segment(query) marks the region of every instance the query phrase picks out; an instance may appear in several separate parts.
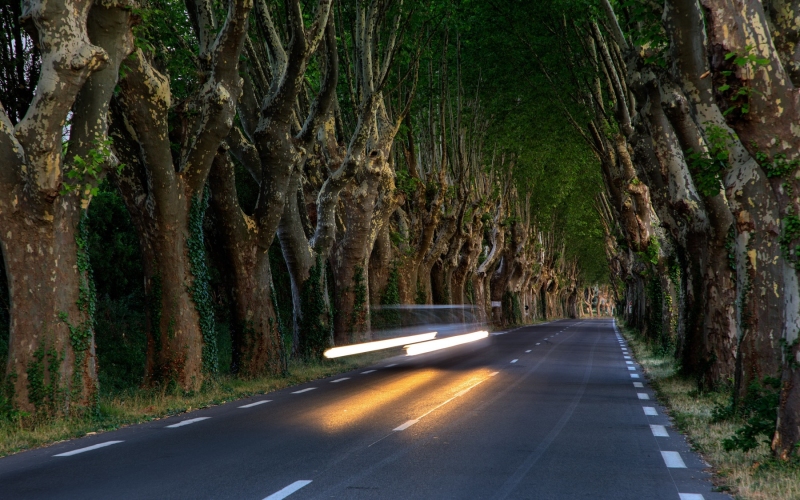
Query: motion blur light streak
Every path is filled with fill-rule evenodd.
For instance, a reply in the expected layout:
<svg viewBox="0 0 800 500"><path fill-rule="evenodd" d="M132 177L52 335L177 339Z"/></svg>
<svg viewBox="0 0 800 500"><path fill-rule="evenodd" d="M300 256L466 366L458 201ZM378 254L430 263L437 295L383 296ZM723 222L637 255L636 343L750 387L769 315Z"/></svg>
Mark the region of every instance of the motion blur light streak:
<svg viewBox="0 0 800 500"><path fill-rule="evenodd" d="M479 331L472 333L439 339L407 346L405 347L407 355L411 356L434 351L443 349L479 340L488 337L488 331Z"/></svg>
<svg viewBox="0 0 800 500"><path fill-rule="evenodd" d="M422 334L395 338L352 345L331 348L324 353L325 358L334 358L363 353L411 344L419 342L429 341L435 338L437 332L430 332Z"/></svg>

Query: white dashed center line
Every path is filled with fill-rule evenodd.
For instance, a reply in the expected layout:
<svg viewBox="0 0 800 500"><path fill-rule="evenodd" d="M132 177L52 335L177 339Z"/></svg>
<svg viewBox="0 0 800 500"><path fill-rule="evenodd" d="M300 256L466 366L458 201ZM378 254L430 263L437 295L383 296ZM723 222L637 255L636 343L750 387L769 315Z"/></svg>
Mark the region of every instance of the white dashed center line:
<svg viewBox="0 0 800 500"><path fill-rule="evenodd" d="M648 394L646 393L637 393L637 395L638 399L643 400L648 400L650 399Z"/></svg>
<svg viewBox="0 0 800 500"><path fill-rule="evenodd" d="M633 386L637 388L642 388L643 386L644 385L640 382L633 382Z"/></svg>
<svg viewBox="0 0 800 500"><path fill-rule="evenodd" d="M687 468L682 458L678 452L674 451L660 451L667 467L670 468Z"/></svg>
<svg viewBox="0 0 800 500"><path fill-rule="evenodd" d="M299 480L274 493L269 496L264 498L263 500L281 500L289 496L300 489L312 482L311 480Z"/></svg>
<svg viewBox="0 0 800 500"><path fill-rule="evenodd" d="M263 400L261 401L260 401L241 406L237 407L240 408L249 408L266 403L270 402L272 400Z"/></svg>
<svg viewBox="0 0 800 500"><path fill-rule="evenodd" d="M166 426L166 428L176 428L191 424L211 418L209 417L199 417L193 419L185 420L181 422L174 424Z"/></svg>
<svg viewBox="0 0 800 500"><path fill-rule="evenodd" d="M70 456L89 451L101 448L115 444L123 442L124 441L109 441L90 446L67 452L59 454L54 455L54 457L65 457Z"/></svg>
<svg viewBox="0 0 800 500"><path fill-rule="evenodd" d="M489 376L495 376L500 373L496 371L494 372L489 374Z"/></svg>
<svg viewBox="0 0 800 500"><path fill-rule="evenodd" d="M531 352L531 350L527 350L524 352L529 353Z"/></svg>
<svg viewBox="0 0 800 500"><path fill-rule="evenodd" d="M368 370L363 372L360 374L364 375L375 372L377 370Z"/></svg>
<svg viewBox="0 0 800 500"><path fill-rule="evenodd" d="M630 374L631 378L639 378L639 375L634 373Z"/></svg>
<svg viewBox="0 0 800 500"><path fill-rule="evenodd" d="M348 377L344 377L342 378L341 378L331 381L331 383L338 383L343 381L351 379Z"/></svg>
<svg viewBox="0 0 800 500"><path fill-rule="evenodd" d="M692 493L679 493L679 496L680 500L705 500L704 496L702 494Z"/></svg>
<svg viewBox="0 0 800 500"><path fill-rule="evenodd" d="M519 359L514 359L509 363L513 363L512 364L517 362L518 360Z"/></svg>
<svg viewBox="0 0 800 500"><path fill-rule="evenodd" d="M393 363L393 364L386 365L386 368L397 366L397 363Z"/></svg>
<svg viewBox="0 0 800 500"><path fill-rule="evenodd" d="M291 393L294 394L299 394L314 390L317 388L315 387L310 387L312 388L308 388L293 392Z"/></svg>
<svg viewBox="0 0 800 500"><path fill-rule="evenodd" d="M631 365L633 365L633 362L631 361L626 361L626 364Z"/></svg>
<svg viewBox="0 0 800 500"><path fill-rule="evenodd" d="M636 368L632 366L628 366L627 368L629 369L627 370L634 371L636 370Z"/></svg>
<svg viewBox="0 0 800 500"><path fill-rule="evenodd" d="M536 346L540 345L540 343L536 343Z"/></svg>
<svg viewBox="0 0 800 500"><path fill-rule="evenodd" d="M652 432L655 437L669 437L668 433L665 426L661 425L657 425L651 424L650 427Z"/></svg>
<svg viewBox="0 0 800 500"><path fill-rule="evenodd" d="M394 431L402 431L410 427L419 421L419 419L413 419L415 420L410 420L397 427L392 430Z"/></svg>
<svg viewBox="0 0 800 500"><path fill-rule="evenodd" d="M627 360L631 359L631 357L626 355L625 357L624 355L624 359L628 359Z"/></svg>
<svg viewBox="0 0 800 500"><path fill-rule="evenodd" d="M656 407L651 407L645 406L643 408L645 415L650 416L657 416L658 414L655 408Z"/></svg>

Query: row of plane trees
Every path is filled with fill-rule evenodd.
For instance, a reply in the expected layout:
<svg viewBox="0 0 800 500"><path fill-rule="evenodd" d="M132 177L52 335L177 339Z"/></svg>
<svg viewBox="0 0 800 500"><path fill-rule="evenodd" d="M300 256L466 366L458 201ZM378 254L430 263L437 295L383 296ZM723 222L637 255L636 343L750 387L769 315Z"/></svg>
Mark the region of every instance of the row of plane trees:
<svg viewBox="0 0 800 500"><path fill-rule="evenodd" d="M800 437L800 290L798 286L798 253L800 200L797 196L800 136L797 132L800 73L796 2L729 2L714 0L668 0L639 7L598 0L587 16L583 2L560 2L557 15L542 16L537 27L516 31L559 96L564 114L595 154L603 174L605 190L595 201L605 230L606 249L618 309L628 323L676 354L683 372L697 380L700 391L732 387L734 408L769 379L780 379L780 403L771 447L776 456L785 460L795 455ZM560 66L547 63L535 37L545 32L551 50L559 51Z"/></svg>
<svg viewBox="0 0 800 500"><path fill-rule="evenodd" d="M79 411L95 403L98 389L94 326L96 300L87 248L86 211L104 178L119 191L135 228L142 256L147 302L146 385L173 383L194 391L219 370L209 272L215 266L232 303L233 359L240 377L279 373L290 356L316 357L327 347L370 338L371 303L475 304L482 319L504 325L536 318L577 314L579 269L551 230L535 225L527 196L514 185L514 156L485 147L488 124L477 98L467 98L457 70L447 71L457 47L430 12L390 0L351 3L320 0L306 13L299 0L271 3L264 0L230 0L222 6L208 2L146 2L74 0L30 1L3 11L11 64L4 69L5 95L0 114L0 240L10 300L9 351L2 392L5 403L27 412L46 407L59 414ZM278 241L290 279L292 314L279 315L268 249ZM243 185L258 193L253 204L243 201Z"/></svg>

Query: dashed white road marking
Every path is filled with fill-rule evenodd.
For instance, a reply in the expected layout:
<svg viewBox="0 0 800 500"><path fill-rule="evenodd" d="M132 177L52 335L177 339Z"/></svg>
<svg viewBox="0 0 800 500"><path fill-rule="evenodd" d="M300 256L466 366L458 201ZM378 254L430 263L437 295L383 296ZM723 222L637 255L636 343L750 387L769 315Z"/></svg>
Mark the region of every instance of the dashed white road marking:
<svg viewBox="0 0 800 500"><path fill-rule="evenodd" d="M639 378L639 375L634 373L630 374L631 378Z"/></svg>
<svg viewBox="0 0 800 500"><path fill-rule="evenodd" d="M386 368L397 366L397 363L391 363L393 364L386 365Z"/></svg>
<svg viewBox="0 0 800 500"><path fill-rule="evenodd" d="M664 459L665 463L668 468L687 468L682 458L678 452L674 451L661 451L662 457Z"/></svg>
<svg viewBox="0 0 800 500"><path fill-rule="evenodd" d="M531 352L531 350L527 350L524 352L529 353Z"/></svg>
<svg viewBox="0 0 800 500"><path fill-rule="evenodd" d="M304 389L297 391L291 393L293 394L299 394L311 391L316 389L316 387L311 387L309 388Z"/></svg>
<svg viewBox="0 0 800 500"><path fill-rule="evenodd" d="M237 407L242 409L246 408L249 408L260 405L266 403L270 402L272 400L263 400L241 406Z"/></svg>
<svg viewBox="0 0 800 500"><path fill-rule="evenodd" d="M377 370L368 370L363 372L360 374L364 375L375 372Z"/></svg>
<svg viewBox="0 0 800 500"><path fill-rule="evenodd" d="M393 429L393 431L402 431L410 427L419 421L419 419L413 419L415 420L410 420Z"/></svg>
<svg viewBox="0 0 800 500"><path fill-rule="evenodd" d="M633 365L633 362L631 361L626 361L626 364Z"/></svg>
<svg viewBox="0 0 800 500"><path fill-rule="evenodd" d="M536 343L536 346L540 345L540 343Z"/></svg>
<svg viewBox="0 0 800 500"><path fill-rule="evenodd" d="M351 379L348 377L344 377L342 378L341 378L331 381L331 383L338 383L343 381Z"/></svg>
<svg viewBox="0 0 800 500"><path fill-rule="evenodd" d="M657 416L658 414L655 407L651 407L645 406L643 408L645 415L650 416Z"/></svg>
<svg viewBox="0 0 800 500"><path fill-rule="evenodd" d="M269 496L264 498L263 500L281 500L287 497L312 482L311 480L299 480L274 493Z"/></svg>
<svg viewBox="0 0 800 500"><path fill-rule="evenodd" d="M123 442L124 441L109 441L82 448L59 454L54 455L54 457L63 457L70 456L89 451L101 448L115 444Z"/></svg>
<svg viewBox="0 0 800 500"><path fill-rule="evenodd" d="M661 425L650 424L651 431L655 437L669 437L669 435L667 431L665 426Z"/></svg>
<svg viewBox="0 0 800 500"><path fill-rule="evenodd" d="M519 359L514 359L509 363L513 363L512 364L517 362L518 360Z"/></svg>
<svg viewBox="0 0 800 500"><path fill-rule="evenodd" d="M648 394L646 393L637 393L637 395L638 399L643 400L648 400L650 399Z"/></svg>
<svg viewBox="0 0 800 500"><path fill-rule="evenodd" d="M692 493L679 493L680 500L705 500L703 495L702 494Z"/></svg>
<svg viewBox="0 0 800 500"><path fill-rule="evenodd" d="M633 382L633 386L636 388L643 388L643 384L640 382Z"/></svg>
<svg viewBox="0 0 800 500"><path fill-rule="evenodd" d="M627 367L629 371L634 371L637 369L633 366L629 366Z"/></svg>
<svg viewBox="0 0 800 500"><path fill-rule="evenodd" d="M626 355L625 357L624 355L624 359L631 359L631 357Z"/></svg>
<svg viewBox="0 0 800 500"><path fill-rule="evenodd" d="M497 371L494 372L489 374L489 376L495 376L500 373Z"/></svg>
<svg viewBox="0 0 800 500"><path fill-rule="evenodd" d="M200 417L192 419L186 420L185 420L181 422L174 424L166 426L166 428L176 428L180 427L201 421L211 418L209 417Z"/></svg>

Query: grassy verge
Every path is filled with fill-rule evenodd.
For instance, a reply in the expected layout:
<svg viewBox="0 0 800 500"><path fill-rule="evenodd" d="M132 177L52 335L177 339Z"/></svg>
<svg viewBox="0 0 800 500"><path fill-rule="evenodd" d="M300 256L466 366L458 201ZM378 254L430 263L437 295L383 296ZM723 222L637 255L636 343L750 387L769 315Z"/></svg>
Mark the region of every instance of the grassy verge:
<svg viewBox="0 0 800 500"><path fill-rule="evenodd" d="M139 389L120 394L100 397L98 415L89 417L27 419L14 421L0 420L0 457L20 451L90 434L113 430L124 426L158 419L255 395L267 393L373 364L381 360L402 353L399 348L315 363L291 362L287 375L244 380L229 376L221 376L207 382L201 391L186 393L178 390L172 391Z"/></svg>
<svg viewBox="0 0 800 500"><path fill-rule="evenodd" d="M769 447L763 443L757 448L748 452L736 451L725 451L722 444L723 440L732 436L744 423L740 420L715 421L712 415L715 408L729 403L729 392L698 393L695 383L678 375L676 361L669 356L660 355L631 329L621 329L638 361L642 366L660 402L666 407L675 426L687 436L693 448L713 467L714 481L719 491L726 491L738 499L749 500L800 500L800 466L796 464L781 464L770 459Z"/></svg>

